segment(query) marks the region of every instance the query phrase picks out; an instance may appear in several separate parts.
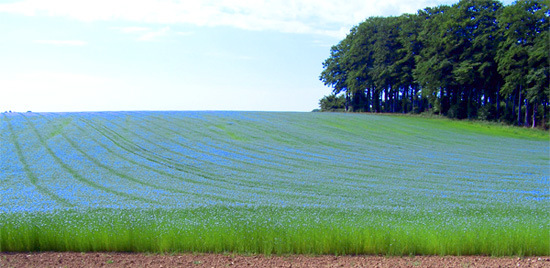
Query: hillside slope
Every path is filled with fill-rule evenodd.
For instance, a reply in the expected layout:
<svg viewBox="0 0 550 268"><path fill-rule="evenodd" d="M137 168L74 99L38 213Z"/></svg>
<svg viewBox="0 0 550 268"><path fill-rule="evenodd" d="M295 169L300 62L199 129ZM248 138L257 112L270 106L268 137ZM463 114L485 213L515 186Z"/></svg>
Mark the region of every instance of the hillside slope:
<svg viewBox="0 0 550 268"><path fill-rule="evenodd" d="M0 124L1 134L0 214L6 224L0 225L0 251L23 250L78 250L170 251L288 253L473 254L503 255L550 254L550 242L545 238L550 228L550 220L547 211L550 198L548 169L550 146L547 139L526 138L496 129L489 131L455 122L409 117L344 114L243 112L99 112L87 113L2 114ZM36 222L47 222L46 229L67 230L61 234L21 231L21 226L36 226ZM106 224L111 227L82 233L72 244L59 238L73 240L77 226L74 221L91 229ZM15 243L18 236L44 237L25 245ZM137 231L150 238L135 245ZM122 235L121 239L93 240L114 234Z"/></svg>

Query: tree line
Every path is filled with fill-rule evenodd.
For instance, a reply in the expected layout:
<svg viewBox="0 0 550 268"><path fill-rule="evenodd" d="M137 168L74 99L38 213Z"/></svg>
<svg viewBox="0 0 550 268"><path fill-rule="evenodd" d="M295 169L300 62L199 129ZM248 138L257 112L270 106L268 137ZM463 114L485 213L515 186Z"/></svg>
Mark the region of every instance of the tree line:
<svg viewBox="0 0 550 268"><path fill-rule="evenodd" d="M549 120L550 43L549 0L519 0L507 6L496 0L463 0L451 6L444 5L420 10L415 14L406 14L396 17L371 17L351 29L349 34L330 50L330 57L324 61L320 80L332 89L332 93L320 100L321 111L342 110L353 112L415 113L429 112L459 119L473 119L492 120L527 126L548 126Z"/></svg>

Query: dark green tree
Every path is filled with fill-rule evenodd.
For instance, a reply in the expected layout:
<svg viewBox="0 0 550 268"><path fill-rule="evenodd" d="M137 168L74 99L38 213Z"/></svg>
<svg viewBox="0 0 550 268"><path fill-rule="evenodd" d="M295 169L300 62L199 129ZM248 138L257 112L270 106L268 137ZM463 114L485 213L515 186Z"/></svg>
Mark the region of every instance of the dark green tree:
<svg viewBox="0 0 550 268"><path fill-rule="evenodd" d="M331 94L327 96L324 96L320 101L320 107L322 112L338 112L345 111L345 107L346 99L344 95L337 95Z"/></svg>
<svg viewBox="0 0 550 268"><path fill-rule="evenodd" d="M398 36L399 47L395 51L396 55L396 59L393 64L393 68L396 73L395 82L397 87L401 88L402 97L401 106L402 106L401 110L403 113L412 112L417 113L422 111L418 95L419 87L413 76L413 71L416 67L415 56L419 54L421 47L420 43L418 40L418 34L423 21L419 15L413 14L406 14L399 17L397 22Z"/></svg>
<svg viewBox="0 0 550 268"><path fill-rule="evenodd" d="M454 118L462 118L490 120L505 120L509 122L534 126L548 123L550 91L549 87L550 69L549 65L550 31L548 0L520 0L505 8L498 0L462 0L451 6L441 6L419 10L417 14L407 14L397 17L372 17L352 28L347 37L331 49L331 55L323 64L323 70L320 77L324 84L331 87L334 95L342 94L346 111L361 112L421 112L427 109L435 113ZM332 110L328 104L334 101L326 96L321 104Z"/></svg>
<svg viewBox="0 0 550 268"><path fill-rule="evenodd" d="M550 50L550 41L549 32L545 31L538 36L532 48L530 48L528 52L529 56L528 61L530 68L526 79L527 83L526 98L532 105L532 127L535 127L537 120L541 120L543 124L548 124L547 120L548 118L548 104L550 96L550 60L549 56Z"/></svg>
<svg viewBox="0 0 550 268"><path fill-rule="evenodd" d="M534 127L539 119L543 125L547 124L547 107L550 96L550 48L550 22L549 17L550 13L548 3L543 1L540 5L533 8L535 19L541 24L541 32L537 34L534 39L533 44L528 50L528 56L529 71L527 77L526 99L531 104L532 110L531 116L532 120L531 126Z"/></svg>
<svg viewBox="0 0 550 268"><path fill-rule="evenodd" d="M417 56L415 55L416 67L413 71L414 78L422 88L422 96L427 99L433 111L440 114L446 114L449 108L448 97L448 91L452 86L453 77L452 72L453 68L452 59L447 58L453 51L453 47L449 44L445 42L449 34L444 26L451 17L447 14L451 11L449 6L440 6L435 8L428 8L419 11L419 15L424 19L422 26L419 33L418 39L422 48Z"/></svg>
<svg viewBox="0 0 550 268"><path fill-rule="evenodd" d="M372 65L371 53L370 51L369 40L365 38L366 34L365 33L369 26L368 22L369 20L360 24L352 30L352 34L348 35L350 44L350 48L344 58L346 65L349 69L349 74L345 82L348 86L350 91L350 110L356 112L369 111L370 106L366 96L366 91L371 80L369 74L369 69Z"/></svg>
<svg viewBox="0 0 550 268"><path fill-rule="evenodd" d="M452 106L465 111L468 118L474 118L478 116L478 112L482 107L485 112L483 119L494 119L498 115L489 113L492 106L491 98L495 103L498 98L498 89L501 79L497 69L497 65L494 59L497 51L497 46L500 39L497 33L499 29L497 21L497 16L503 6L500 2L493 0L462 0L453 7L452 18L447 27L455 29L452 39L455 45L460 48L461 53L456 59L456 66L453 71L457 87L453 93Z"/></svg>
<svg viewBox="0 0 550 268"><path fill-rule="evenodd" d="M548 89L544 87L544 71L548 65L548 61L543 58L548 57L547 52L545 57L542 50L548 41L548 1L538 0L519 0L513 4L504 8L498 19L501 29L502 41L499 45L499 49L497 54L498 70L504 79L504 84L500 92L506 97L516 97L518 110L516 123L519 125L528 125L529 104L537 106L536 102L542 99L548 99L543 96L544 91ZM521 119L522 106L525 106L524 113L525 114L523 123ZM530 93L528 98L526 98L528 89ZM531 86L528 85L529 81Z"/></svg>
<svg viewBox="0 0 550 268"><path fill-rule="evenodd" d="M345 107L346 112L349 108L350 91L347 89L349 88L346 82L350 69L344 60L346 54L349 50L349 46L350 40L354 30L347 37L336 45L332 47L330 53L330 57L326 59L323 63L323 70L319 78L323 82L325 86L329 86L333 88L332 93L336 95L344 92L346 100Z"/></svg>

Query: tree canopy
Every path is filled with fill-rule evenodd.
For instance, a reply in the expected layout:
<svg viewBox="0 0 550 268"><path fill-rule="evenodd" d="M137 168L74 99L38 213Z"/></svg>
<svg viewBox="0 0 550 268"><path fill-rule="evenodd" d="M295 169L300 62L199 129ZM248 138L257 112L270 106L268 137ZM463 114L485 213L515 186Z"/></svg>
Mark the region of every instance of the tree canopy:
<svg viewBox="0 0 550 268"><path fill-rule="evenodd" d="M332 89L332 94L323 98L321 110L335 110L336 100L347 111L358 112L414 113L431 112L453 118L495 120L521 125L548 127L550 91L549 87L550 57L550 13L548 0L519 0L508 6L504 6L497 0L463 0L451 6L444 5L420 10L415 14L406 14L396 17L371 17L351 29L349 34L331 49L329 58L324 61L320 80Z"/></svg>

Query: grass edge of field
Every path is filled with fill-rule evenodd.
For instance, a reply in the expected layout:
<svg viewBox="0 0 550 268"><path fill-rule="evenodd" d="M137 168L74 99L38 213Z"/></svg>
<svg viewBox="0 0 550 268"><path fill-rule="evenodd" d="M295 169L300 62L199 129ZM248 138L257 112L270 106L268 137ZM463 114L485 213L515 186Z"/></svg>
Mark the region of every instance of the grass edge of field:
<svg viewBox="0 0 550 268"><path fill-rule="evenodd" d="M0 216L4 223L0 228L0 251L11 252L71 251L76 252L142 252L165 253L191 252L196 253L218 253L280 255L290 254L321 255L375 255L398 256L416 255L461 256L481 255L492 256L541 256L550 255L550 241L544 239L544 234L549 232L546 221L542 219L502 226L481 216L459 220L454 225L445 225L446 217L428 220L426 224L416 224L422 218L407 224L402 221L411 217L399 213L386 215L368 222L371 215L360 214L347 218L348 212L340 212L331 221L325 216L334 215L333 211L326 211L312 218L308 209L299 213L289 208L286 212L269 209L234 209L225 208L221 211L209 207L192 211L171 210L139 211L128 210L124 212L90 211L84 215L77 211L51 214L22 213ZM219 219L230 219L223 224L214 218L219 215ZM186 219L199 219L190 225ZM365 222L358 227L354 222ZM145 219L137 223L134 219ZM146 219L158 219L153 222Z"/></svg>
<svg viewBox="0 0 550 268"><path fill-rule="evenodd" d="M534 128L507 124L500 122L469 119L453 119L438 115L432 114L408 114L386 113L365 113L363 114L400 118L408 118L422 120L429 123L439 123L441 127L446 127L453 128L460 131L466 131L475 133L495 136L515 138L531 140L543 140L550 141L550 131L539 128Z"/></svg>

